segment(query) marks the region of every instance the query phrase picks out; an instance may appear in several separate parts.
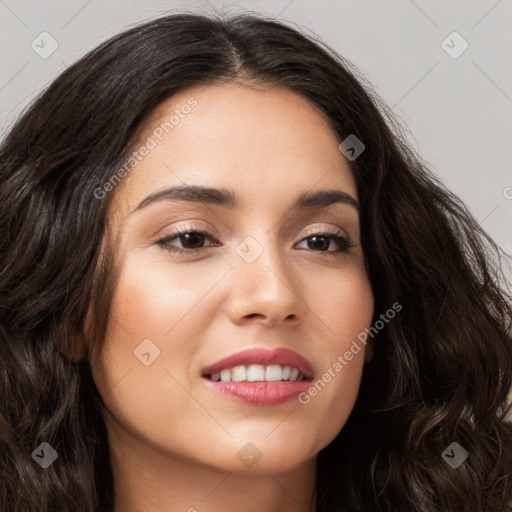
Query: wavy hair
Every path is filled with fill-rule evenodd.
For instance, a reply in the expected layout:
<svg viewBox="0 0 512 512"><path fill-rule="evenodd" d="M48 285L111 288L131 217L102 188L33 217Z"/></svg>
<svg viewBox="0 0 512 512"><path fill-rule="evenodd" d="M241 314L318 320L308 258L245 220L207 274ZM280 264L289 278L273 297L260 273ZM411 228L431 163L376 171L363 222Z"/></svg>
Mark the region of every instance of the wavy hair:
<svg viewBox="0 0 512 512"><path fill-rule="evenodd" d="M310 100L324 112L341 140L354 133L367 147L351 165L361 204L361 238L375 300L375 320L396 301L404 307L370 342L375 356L365 367L356 405L341 432L317 457L316 512L438 512L499 512L512 510L512 425L505 419L510 406L507 396L512 386L511 296L502 272L502 252L459 199L447 189L408 144L398 121L353 65L312 34L253 12L227 16L180 12L140 24L106 41L65 70L22 114L0 145L0 433L0 510L8 512L112 512L115 499L106 430L100 411L101 399L92 378L88 358L73 359L73 344L81 337L91 346L103 343L116 275L116 245L107 221L113 194L98 200L95 190L110 179L129 153L138 126L157 105L179 91L198 84L259 83L288 88ZM45 470L35 463L32 453L44 441L58 452L58 460ZM442 458L442 452L456 441L470 456L455 470Z"/></svg>

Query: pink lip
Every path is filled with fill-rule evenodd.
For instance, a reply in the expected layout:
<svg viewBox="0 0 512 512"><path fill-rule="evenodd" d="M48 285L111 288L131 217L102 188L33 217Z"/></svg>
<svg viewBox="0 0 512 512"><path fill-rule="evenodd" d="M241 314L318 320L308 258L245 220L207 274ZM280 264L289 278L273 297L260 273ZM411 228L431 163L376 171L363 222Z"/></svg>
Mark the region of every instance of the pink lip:
<svg viewBox="0 0 512 512"><path fill-rule="evenodd" d="M205 384L218 393L238 401L256 405L276 405L290 400L308 389L313 376L312 364L306 359L295 352L285 348L279 348L272 350L256 348L242 351L221 360L205 368L202 373L202 377L219 372L224 369L240 365L260 364L265 365L278 364L297 368L306 379L299 381L263 382L250 382L246 381L238 382L226 382L204 379Z"/></svg>
<svg viewBox="0 0 512 512"><path fill-rule="evenodd" d="M203 369L202 374L203 376L218 372L224 369L242 365L247 365L256 364L267 365L278 364L297 368L304 376L306 380L311 380L313 376L313 371L311 363L305 358L292 350L285 348L278 348L271 350L260 348L254 348L241 351L225 358Z"/></svg>
<svg viewBox="0 0 512 512"><path fill-rule="evenodd" d="M261 405L266 406L273 405L277 405L297 397L301 393L307 391L311 384L310 381L304 380L300 381L262 382L249 382L245 381L239 382L233 382L211 381L203 378L204 383L217 392L232 399L254 405Z"/></svg>

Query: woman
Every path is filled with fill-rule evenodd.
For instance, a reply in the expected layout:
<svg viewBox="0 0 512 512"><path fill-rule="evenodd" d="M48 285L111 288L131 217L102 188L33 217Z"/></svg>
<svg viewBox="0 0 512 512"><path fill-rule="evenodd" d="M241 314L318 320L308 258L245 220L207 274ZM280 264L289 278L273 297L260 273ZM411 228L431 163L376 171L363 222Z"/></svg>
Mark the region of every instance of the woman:
<svg viewBox="0 0 512 512"><path fill-rule="evenodd" d="M0 508L7 511L250 510L283 511L512 511L512 425L506 421L512 378L511 308L499 264L500 251L455 195L444 189L407 145L385 106L357 76L352 66L329 48L276 21L249 14L225 18L176 13L141 25L111 39L66 70L23 115L2 143L0 168L2 401L0 418L2 451Z"/></svg>

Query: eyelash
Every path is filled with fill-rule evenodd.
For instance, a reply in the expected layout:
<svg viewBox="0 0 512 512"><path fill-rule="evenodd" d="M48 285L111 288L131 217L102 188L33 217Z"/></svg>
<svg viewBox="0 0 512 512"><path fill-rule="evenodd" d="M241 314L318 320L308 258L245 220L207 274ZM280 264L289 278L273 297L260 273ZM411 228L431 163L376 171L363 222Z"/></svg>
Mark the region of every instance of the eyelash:
<svg viewBox="0 0 512 512"><path fill-rule="evenodd" d="M185 234L200 234L205 236L210 239L214 238L213 234L205 230L188 227L177 228L155 242L162 247L162 249L172 253L185 254L195 254L206 248L192 249L185 249L173 247L166 245L173 240ZM300 242L315 237L324 237L333 239L340 247L340 251L311 251L318 252L327 257L336 256L342 256L350 251L355 246L348 237L342 234L342 230L327 230L320 232L314 232L301 239Z"/></svg>

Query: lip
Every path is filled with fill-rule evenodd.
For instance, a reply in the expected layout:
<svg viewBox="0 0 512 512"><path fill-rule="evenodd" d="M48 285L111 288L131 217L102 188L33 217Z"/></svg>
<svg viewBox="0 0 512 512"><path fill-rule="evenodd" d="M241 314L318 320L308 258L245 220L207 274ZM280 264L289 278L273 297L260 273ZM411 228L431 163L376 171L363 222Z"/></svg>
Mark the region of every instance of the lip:
<svg viewBox="0 0 512 512"><path fill-rule="evenodd" d="M227 357L203 369L202 374L203 382L211 389L228 398L253 405L260 405L264 406L277 405L289 401L308 389L313 378L313 371L311 363L305 358L292 350L284 348L278 348L271 350L260 348L255 348L242 351ZM278 364L297 368L304 377L302 381L261 381L251 382L247 381L231 382L214 381L204 378L209 374L219 372L223 369L241 365L250 365L257 364L265 365Z"/></svg>
<svg viewBox="0 0 512 512"><path fill-rule="evenodd" d="M241 351L225 358L203 369L202 374L203 377L209 374L215 373L227 368L231 368L241 365L249 365L254 364L267 365L278 364L297 368L307 381L312 380L313 376L313 370L310 361L292 350L285 348L278 348L271 350L263 348L254 348Z"/></svg>
<svg viewBox="0 0 512 512"><path fill-rule="evenodd" d="M257 405L268 406L281 404L295 398L301 393L306 392L312 382L305 380L300 381L262 382L250 382L246 381L236 382L211 381L203 378L203 382L213 390L228 398L253 405Z"/></svg>

